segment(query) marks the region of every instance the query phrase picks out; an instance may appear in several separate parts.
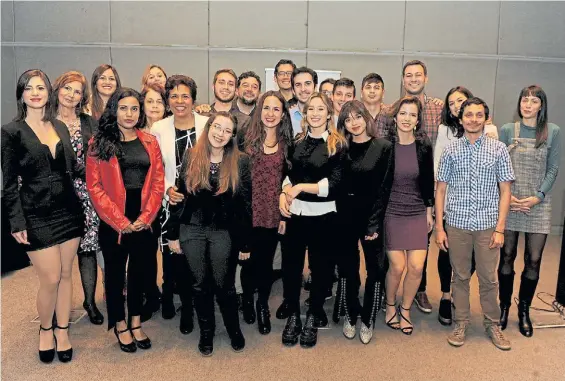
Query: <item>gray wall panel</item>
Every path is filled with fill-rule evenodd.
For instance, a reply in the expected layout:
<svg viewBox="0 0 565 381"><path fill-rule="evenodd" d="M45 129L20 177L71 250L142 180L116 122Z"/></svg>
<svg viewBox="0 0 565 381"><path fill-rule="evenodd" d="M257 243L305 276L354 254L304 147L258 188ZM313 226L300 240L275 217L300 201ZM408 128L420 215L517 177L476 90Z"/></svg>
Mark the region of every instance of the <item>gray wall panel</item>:
<svg viewBox="0 0 565 381"><path fill-rule="evenodd" d="M541 2L537 1L525 2L511 2L503 1L501 8L499 54L553 57L565 57L565 2Z"/></svg>
<svg viewBox="0 0 565 381"><path fill-rule="evenodd" d="M142 74L148 64L152 63L157 64L163 67L169 76L175 74L183 74L192 77L195 81L198 87L197 96L197 102L205 102L208 98L208 52L205 50L191 50L171 49L149 48L112 48L112 60L120 75L123 85L140 90Z"/></svg>
<svg viewBox="0 0 565 381"><path fill-rule="evenodd" d="M312 69L333 70L342 70L342 77L347 77L355 81L356 87L356 96L359 100L361 93L361 82L363 77L370 72L375 72L381 75L385 83L385 89L384 102L388 104L393 102L399 97L400 79L399 69L402 63L402 56L385 56L351 55L316 53L308 53L308 64Z"/></svg>
<svg viewBox="0 0 565 381"><path fill-rule="evenodd" d="M560 172L552 192L553 196L553 208L552 225L562 225L565 209L565 109L562 104L565 97L565 63L548 63L529 61L523 61L501 60L499 64L498 75L496 83L496 107L498 111L495 116L495 121L498 126L517 120L516 110L519 93L522 88L531 84L538 84L544 89L548 98L548 111L549 121L561 126L561 155Z"/></svg>
<svg viewBox="0 0 565 381"><path fill-rule="evenodd" d="M105 1L87 2L82 1L76 2L72 1L58 2L40 1L36 2L16 1L14 6L16 30L15 35L15 41L33 42L109 42L109 25L110 19L109 2Z"/></svg>
<svg viewBox="0 0 565 381"><path fill-rule="evenodd" d="M217 1L210 1L210 44L214 46L270 47L289 48L304 48L306 43L307 2L287 2L265 1L244 2L234 1L225 2Z"/></svg>
<svg viewBox="0 0 565 381"><path fill-rule="evenodd" d="M408 1L406 5L406 24L404 49L415 51L448 52L496 54L497 50L499 8L499 2L465 1L448 2L444 1L434 2ZM473 31L472 36L465 37L466 31Z"/></svg>
<svg viewBox="0 0 565 381"><path fill-rule="evenodd" d="M1 1L1 41L14 41L14 26L13 1Z"/></svg>
<svg viewBox="0 0 565 381"><path fill-rule="evenodd" d="M14 59L15 52L13 47L8 47L2 46L1 51L1 124L3 125L11 121L16 114L16 107L15 90L17 78L16 77L16 71Z"/></svg>
<svg viewBox="0 0 565 381"><path fill-rule="evenodd" d="M67 71L73 70L82 71L89 81L92 73L97 66L101 64L110 62L110 48L102 48L56 47L16 47L17 77L26 70L34 68L40 69L44 71L52 82L60 75Z"/></svg>
<svg viewBox="0 0 565 381"><path fill-rule="evenodd" d="M249 71L255 71L260 77L262 81L262 91L265 91L265 68L274 68L277 62L283 58L292 60L298 67L302 66L306 64L306 53L268 52L260 52L254 51L250 52L238 51L210 51L209 74L210 72L209 82L212 87L213 76L216 71L223 68L232 68L239 76L242 72ZM214 97L212 89L210 92L210 98Z"/></svg>
<svg viewBox="0 0 565 381"><path fill-rule="evenodd" d="M308 48L353 51L402 50L403 36L405 9L405 2L396 1L390 2L320 2L314 1L309 3L308 24Z"/></svg>
<svg viewBox="0 0 565 381"><path fill-rule="evenodd" d="M167 1L148 2L143 1L135 2L111 2L112 26L112 42L175 45L198 45L203 46L208 44L208 2L180 1L171 2Z"/></svg>
<svg viewBox="0 0 565 381"><path fill-rule="evenodd" d="M406 55L404 58L404 63L410 60L418 59L426 64L428 71L428 83L426 86L426 93L431 96L444 100L447 93L451 88L460 85L466 87L473 92L474 95L479 97L486 101L488 105L492 108L494 103L494 87L496 75L496 69L497 61L493 59L467 58L439 57L430 57L412 56Z"/></svg>

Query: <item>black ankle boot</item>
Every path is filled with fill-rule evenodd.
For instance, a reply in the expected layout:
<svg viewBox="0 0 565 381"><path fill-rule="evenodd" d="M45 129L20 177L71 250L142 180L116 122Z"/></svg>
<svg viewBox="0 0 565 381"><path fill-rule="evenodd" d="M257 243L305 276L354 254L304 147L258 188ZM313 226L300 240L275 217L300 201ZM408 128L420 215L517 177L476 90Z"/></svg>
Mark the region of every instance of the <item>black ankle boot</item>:
<svg viewBox="0 0 565 381"><path fill-rule="evenodd" d="M291 314L288 318L282 334L282 343L286 346L293 346L298 343L298 339L302 330L302 324L300 316L301 315L297 312Z"/></svg>
<svg viewBox="0 0 565 381"><path fill-rule="evenodd" d="M501 330L505 330L507 326L508 322L509 313L510 305L505 305L501 304L500 307L501 310L500 323Z"/></svg>
<svg viewBox="0 0 565 381"><path fill-rule="evenodd" d="M261 335L268 335L271 331L270 313L268 303L262 303L258 300L256 304L257 316L258 329Z"/></svg>
<svg viewBox="0 0 565 381"><path fill-rule="evenodd" d="M236 328L238 329L228 331L228 334L230 338L231 344L233 351L238 352L242 352L245 347L245 339L239 327Z"/></svg>
<svg viewBox="0 0 565 381"><path fill-rule="evenodd" d="M181 313L179 329L182 334L186 335L190 334L193 330L194 328L193 315L192 306L187 307L183 305L181 308Z"/></svg>
<svg viewBox="0 0 565 381"><path fill-rule="evenodd" d="M198 348L201 355L205 357L211 356L213 353L213 343L214 331L209 329L200 329L200 339L198 344Z"/></svg>
<svg viewBox="0 0 565 381"><path fill-rule="evenodd" d="M530 305L525 301L520 301L518 307L519 330L522 335L526 337L531 337L533 334L533 329L531 321L529 315L529 311Z"/></svg>
<svg viewBox="0 0 565 381"><path fill-rule="evenodd" d="M253 297L244 296L243 303L243 320L248 324L254 324L256 320L256 314Z"/></svg>
<svg viewBox="0 0 565 381"><path fill-rule="evenodd" d="M100 311L98 309L95 303L87 304L87 302L83 303L83 307L87 313L88 316L91 323L95 325L102 325L104 322L104 317Z"/></svg>
<svg viewBox="0 0 565 381"><path fill-rule="evenodd" d="M174 303L172 298L163 298L161 302L162 306L161 307L162 318L168 320L173 318L176 314Z"/></svg>

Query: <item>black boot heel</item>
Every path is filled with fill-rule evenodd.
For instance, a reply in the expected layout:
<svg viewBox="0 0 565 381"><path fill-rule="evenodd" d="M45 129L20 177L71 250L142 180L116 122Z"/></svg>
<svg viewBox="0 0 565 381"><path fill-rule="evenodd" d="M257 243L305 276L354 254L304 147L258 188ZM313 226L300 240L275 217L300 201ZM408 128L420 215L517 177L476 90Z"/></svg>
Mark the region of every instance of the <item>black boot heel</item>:
<svg viewBox="0 0 565 381"><path fill-rule="evenodd" d="M40 361L44 363L50 363L53 361L55 354L55 346L54 348L46 350L39 350L38 352ZM40 324L40 328L39 332L40 334L42 330L45 331L51 331L53 330L53 326L52 326L48 328L43 328Z"/></svg>
<svg viewBox="0 0 565 381"><path fill-rule="evenodd" d="M533 328L532 323L530 319L529 312L530 307L526 301L520 301L518 307L519 330L522 335L526 337L533 337Z"/></svg>
<svg viewBox="0 0 565 381"><path fill-rule="evenodd" d="M72 359L73 353L73 349L72 347L68 349L63 351L57 351L56 350L59 361L63 363L70 362ZM62 327L58 325L54 327L60 330L68 330L69 326ZM55 336L55 344L57 347L57 341Z"/></svg>
<svg viewBox="0 0 565 381"><path fill-rule="evenodd" d="M91 323L95 325L102 325L104 322L104 317L100 311L98 309L95 303L88 304L84 303L83 307L87 313L88 316Z"/></svg>
<svg viewBox="0 0 565 381"><path fill-rule="evenodd" d="M499 325L500 323L501 330L505 330L507 326L508 322L509 313L510 305L500 305L501 312L500 321Z"/></svg>

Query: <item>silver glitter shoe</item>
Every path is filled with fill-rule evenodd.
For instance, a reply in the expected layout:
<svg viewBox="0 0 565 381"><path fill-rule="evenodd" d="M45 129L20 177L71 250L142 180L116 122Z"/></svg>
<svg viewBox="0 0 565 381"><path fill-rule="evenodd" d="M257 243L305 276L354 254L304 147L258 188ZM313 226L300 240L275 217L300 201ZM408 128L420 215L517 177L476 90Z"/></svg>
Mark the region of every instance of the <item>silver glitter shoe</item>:
<svg viewBox="0 0 565 381"><path fill-rule="evenodd" d="M344 321L343 328L343 332L344 336L348 339L354 339L354 338L356 334L356 327L353 325L351 325L348 318L345 318Z"/></svg>
<svg viewBox="0 0 565 381"><path fill-rule="evenodd" d="M373 334L373 330L365 325L364 323L361 323L360 333L359 337L361 342L366 345L367 344L371 341Z"/></svg>

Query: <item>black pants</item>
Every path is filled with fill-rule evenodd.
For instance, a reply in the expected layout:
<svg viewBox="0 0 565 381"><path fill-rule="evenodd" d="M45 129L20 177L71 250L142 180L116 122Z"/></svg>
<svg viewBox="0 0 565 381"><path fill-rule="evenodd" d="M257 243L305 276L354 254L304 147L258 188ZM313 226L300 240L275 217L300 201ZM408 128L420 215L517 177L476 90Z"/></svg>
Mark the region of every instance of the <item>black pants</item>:
<svg viewBox="0 0 565 381"><path fill-rule="evenodd" d="M534 233L525 233L524 269L521 275L521 283L519 295L520 300L531 304L539 278L542 256L548 234ZM500 252L500 259L498 271L499 279L499 296L501 304L507 306L511 305L511 299L513 291L514 269L514 263L517 256L519 233L515 231L505 230L504 237L504 244Z"/></svg>
<svg viewBox="0 0 565 381"><path fill-rule="evenodd" d="M287 223L285 238L283 242L282 261L284 297L289 304L291 311L300 312L300 296L306 248L308 248L309 261L312 278L312 282L310 294L310 307L308 313L312 313L318 316L324 313L323 308L326 292L331 285L335 264L335 247L337 240L341 238L336 236L336 213L332 212L321 216L310 216L294 215Z"/></svg>
<svg viewBox="0 0 565 381"><path fill-rule="evenodd" d="M165 301L172 301L173 297L173 293L175 286L181 300L182 306L185 307L192 308L192 284L187 260L186 256L172 253L167 245L164 245L162 252L163 280L162 287L162 299Z"/></svg>
<svg viewBox="0 0 565 381"><path fill-rule="evenodd" d="M129 317L141 315L143 300L143 293L148 291L154 284L151 262L155 260L157 248L157 237L149 230L145 230L122 235L120 244L118 241L118 233L108 225L101 221L99 231L99 244L104 258L105 266L104 274L105 278L106 300L108 315L108 329L113 328L116 322L125 320L124 298L123 291L127 261L127 305Z"/></svg>
<svg viewBox="0 0 565 381"><path fill-rule="evenodd" d="M273 261L279 237L277 228L271 228L255 227L253 230L253 240L250 258L242 262L241 281L244 297L251 298L257 287L258 293L258 300L267 306L271 291L273 278Z"/></svg>
<svg viewBox="0 0 565 381"><path fill-rule="evenodd" d="M235 329L239 329L239 320L235 290L235 270L237 259L232 250L232 240L228 231L224 229L217 229L208 226L190 225L180 225L180 242L181 248L187 259L189 272L191 276L195 307L201 329L215 329L214 308L214 295L215 295L221 310L226 328L229 334Z"/></svg>

